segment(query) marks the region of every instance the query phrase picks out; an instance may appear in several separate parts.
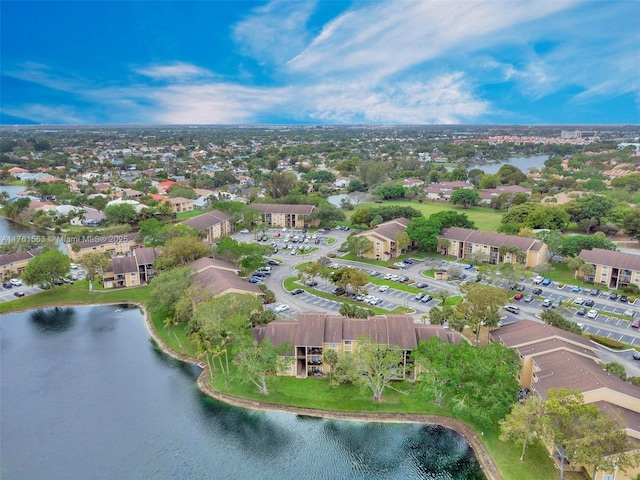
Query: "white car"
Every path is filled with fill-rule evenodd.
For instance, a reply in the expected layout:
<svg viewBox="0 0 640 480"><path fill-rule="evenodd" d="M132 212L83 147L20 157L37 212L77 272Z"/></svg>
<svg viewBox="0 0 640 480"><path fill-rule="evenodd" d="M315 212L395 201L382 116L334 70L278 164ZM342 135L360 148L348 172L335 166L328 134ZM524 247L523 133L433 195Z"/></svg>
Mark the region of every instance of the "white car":
<svg viewBox="0 0 640 480"><path fill-rule="evenodd" d="M276 306L274 310L279 313L281 313L287 311L289 308L290 307L286 304L281 304L281 305Z"/></svg>
<svg viewBox="0 0 640 480"><path fill-rule="evenodd" d="M10 284L15 287L22 286L23 284L21 280L17 279L10 279Z"/></svg>
<svg viewBox="0 0 640 480"><path fill-rule="evenodd" d="M592 309L587 312L586 316L589 318L595 319L596 318L598 314L597 310Z"/></svg>
<svg viewBox="0 0 640 480"><path fill-rule="evenodd" d="M383 285L378 288L378 290L381 292L385 292L391 288L387 285Z"/></svg>
<svg viewBox="0 0 640 480"><path fill-rule="evenodd" d="M243 229L241 230L240 231L241 234L247 234L251 232L247 229Z"/></svg>
<svg viewBox="0 0 640 480"><path fill-rule="evenodd" d="M544 279L545 278L539 275L533 279L533 283L536 284L541 284Z"/></svg>
<svg viewBox="0 0 640 480"><path fill-rule="evenodd" d="M386 280L390 280L391 279L393 275L391 274L385 274L383 278Z"/></svg>
<svg viewBox="0 0 640 480"><path fill-rule="evenodd" d="M405 268L406 266L406 264L402 262L397 262L393 264L395 265L393 266L396 266L400 268Z"/></svg>
<svg viewBox="0 0 640 480"><path fill-rule="evenodd" d="M584 299L580 298L576 298L573 303L576 305L583 305L584 303Z"/></svg>

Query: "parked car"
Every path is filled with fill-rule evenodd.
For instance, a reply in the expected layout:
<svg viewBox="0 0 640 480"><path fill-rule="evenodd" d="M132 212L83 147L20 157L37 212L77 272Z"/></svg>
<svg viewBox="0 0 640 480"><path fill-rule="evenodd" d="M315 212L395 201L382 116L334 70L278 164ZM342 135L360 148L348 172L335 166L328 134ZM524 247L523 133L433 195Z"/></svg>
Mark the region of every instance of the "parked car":
<svg viewBox="0 0 640 480"><path fill-rule="evenodd" d="M305 285L310 287L314 287L318 285L318 282L310 279L305 282Z"/></svg>
<svg viewBox="0 0 640 480"><path fill-rule="evenodd" d="M552 300L550 299L546 299L542 302L541 306L546 308L551 307L552 304Z"/></svg>
<svg viewBox="0 0 640 480"><path fill-rule="evenodd" d="M423 292L419 293L413 298L416 300L421 300L425 295L425 293L421 293Z"/></svg>
<svg viewBox="0 0 640 480"><path fill-rule="evenodd" d="M291 295L297 295L305 292L304 291L304 290L300 288L297 288L291 291L290 292Z"/></svg>
<svg viewBox="0 0 640 480"><path fill-rule="evenodd" d="M332 294L337 295L339 296L344 294L345 293L345 289L342 287L338 287L340 286L333 288L331 291Z"/></svg>
<svg viewBox="0 0 640 480"><path fill-rule="evenodd" d="M274 260L271 259L267 261L268 265L274 266L278 266L281 264L275 260Z"/></svg>
<svg viewBox="0 0 640 480"><path fill-rule="evenodd" d="M595 302L594 301L589 299L584 301L584 306L587 307L593 307Z"/></svg>
<svg viewBox="0 0 640 480"><path fill-rule="evenodd" d="M22 286L23 284L21 280L17 279L10 279L10 284L15 287Z"/></svg>
<svg viewBox="0 0 640 480"><path fill-rule="evenodd" d="M618 298L618 294L614 293L612 293L609 295L609 299L612 300L617 300Z"/></svg>
<svg viewBox="0 0 640 480"><path fill-rule="evenodd" d="M511 305L507 305L505 308L506 311L516 314L519 314L520 312L520 308L516 306Z"/></svg>
<svg viewBox="0 0 640 480"><path fill-rule="evenodd" d="M586 313L586 308L584 307L580 307L576 312L577 315L584 316Z"/></svg>
<svg viewBox="0 0 640 480"><path fill-rule="evenodd" d="M585 302L586 301L582 298L576 298L573 303L576 305L583 305Z"/></svg>
<svg viewBox="0 0 640 480"><path fill-rule="evenodd" d="M469 264L465 265L464 269L467 270L469 270L473 268L473 265L472 264Z"/></svg>
<svg viewBox="0 0 640 480"><path fill-rule="evenodd" d="M382 292L386 292L390 287L387 285L381 285L378 289L378 291Z"/></svg>
<svg viewBox="0 0 640 480"><path fill-rule="evenodd" d="M534 298L534 296L530 294L529 294L524 297L524 301L528 303L532 302Z"/></svg>
<svg viewBox="0 0 640 480"><path fill-rule="evenodd" d="M637 352L637 351L633 353L633 359L636 360L640 360L640 352Z"/></svg>
<svg viewBox="0 0 640 480"><path fill-rule="evenodd" d="M539 275L533 278L533 283L536 284L540 284L544 279L545 278Z"/></svg>
<svg viewBox="0 0 640 480"><path fill-rule="evenodd" d="M285 304L281 304L281 305L276 306L274 310L279 313L281 313L288 310L289 308L289 306Z"/></svg>
<svg viewBox="0 0 640 480"><path fill-rule="evenodd" d="M557 299L555 299L552 303L551 308L560 308L561 306L561 301Z"/></svg>
<svg viewBox="0 0 640 480"><path fill-rule="evenodd" d="M582 292L583 289L581 287L577 286L573 286L571 290L571 291L575 293L579 293Z"/></svg>
<svg viewBox="0 0 640 480"><path fill-rule="evenodd" d="M588 317L586 318L590 318L594 319L598 316L598 312L596 310L592 309L588 311L586 315Z"/></svg>
<svg viewBox="0 0 640 480"><path fill-rule="evenodd" d="M623 295L619 297L619 301L625 303L628 301L628 297L625 295Z"/></svg>
<svg viewBox="0 0 640 480"><path fill-rule="evenodd" d="M422 288L426 288L428 285L426 283L422 282L418 282L414 284L414 287L422 289Z"/></svg>
<svg viewBox="0 0 640 480"><path fill-rule="evenodd" d="M18 297L18 298L26 296L25 295L25 293L21 291L16 291L15 293L14 291L14 296Z"/></svg>
<svg viewBox="0 0 640 480"><path fill-rule="evenodd" d="M631 323L631 327L634 328L640 328L640 319L636 319Z"/></svg>
<svg viewBox="0 0 640 480"><path fill-rule="evenodd" d="M520 292L524 291L525 290L525 286L521 284L514 284L510 286L511 291L512 290L516 290Z"/></svg>
<svg viewBox="0 0 640 480"><path fill-rule="evenodd" d="M591 289L589 293L590 295L594 296L598 296L600 292L598 289Z"/></svg>
<svg viewBox="0 0 640 480"><path fill-rule="evenodd" d="M544 278L542 282L542 285L547 286L549 286L552 282L550 278Z"/></svg>
<svg viewBox="0 0 640 480"><path fill-rule="evenodd" d="M542 289L540 288L537 288L533 289L532 293L535 295L541 295L542 293Z"/></svg>
<svg viewBox="0 0 640 480"><path fill-rule="evenodd" d="M433 299L434 298L430 295L425 295L421 300L422 303L427 303Z"/></svg>
<svg viewBox="0 0 640 480"><path fill-rule="evenodd" d="M9 283L4 283L2 284L3 288L7 289L11 289L12 287L13 286Z"/></svg>
<svg viewBox="0 0 640 480"><path fill-rule="evenodd" d="M521 293L517 293L517 294L513 296L514 300L522 300L524 297L525 296Z"/></svg>
<svg viewBox="0 0 640 480"><path fill-rule="evenodd" d="M240 231L241 234L247 234L251 232L247 229L243 229L241 230Z"/></svg>

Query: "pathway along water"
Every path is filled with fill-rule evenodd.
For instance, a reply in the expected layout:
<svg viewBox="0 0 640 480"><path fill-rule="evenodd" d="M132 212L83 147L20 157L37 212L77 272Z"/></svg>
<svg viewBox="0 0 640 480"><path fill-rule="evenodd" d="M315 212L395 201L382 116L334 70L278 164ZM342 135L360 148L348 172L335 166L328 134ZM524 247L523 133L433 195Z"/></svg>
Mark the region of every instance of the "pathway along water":
<svg viewBox="0 0 640 480"><path fill-rule="evenodd" d="M203 395L195 385L201 369L169 358L151 342L140 309L106 305L74 308L57 307L0 316L0 392L3 404L0 413L0 477L7 479L135 478L306 479L485 479L468 443L458 433L438 425L394 424L315 419L285 413L257 411L230 406Z"/></svg>

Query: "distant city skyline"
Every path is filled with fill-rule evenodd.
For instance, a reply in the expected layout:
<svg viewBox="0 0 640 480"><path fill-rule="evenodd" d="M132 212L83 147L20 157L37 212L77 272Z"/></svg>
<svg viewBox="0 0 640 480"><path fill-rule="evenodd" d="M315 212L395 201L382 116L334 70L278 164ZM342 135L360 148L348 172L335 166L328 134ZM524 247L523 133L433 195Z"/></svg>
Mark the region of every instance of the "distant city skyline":
<svg viewBox="0 0 640 480"><path fill-rule="evenodd" d="M248 1L1 1L0 6L0 124L146 124L535 124L640 124L640 2L634 0L592 1L397 1L393 2L293 1L252 2Z"/></svg>

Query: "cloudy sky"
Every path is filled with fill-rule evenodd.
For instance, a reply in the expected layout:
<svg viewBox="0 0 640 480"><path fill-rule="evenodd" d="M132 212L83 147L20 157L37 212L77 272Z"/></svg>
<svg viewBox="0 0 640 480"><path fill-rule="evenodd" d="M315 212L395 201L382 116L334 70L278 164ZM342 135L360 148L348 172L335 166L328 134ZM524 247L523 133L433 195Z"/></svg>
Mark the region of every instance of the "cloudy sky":
<svg viewBox="0 0 640 480"><path fill-rule="evenodd" d="M487 124L640 123L640 2L636 0L520 0L320 1L293 0L265 2L235 1L0 1L0 124Z"/></svg>

